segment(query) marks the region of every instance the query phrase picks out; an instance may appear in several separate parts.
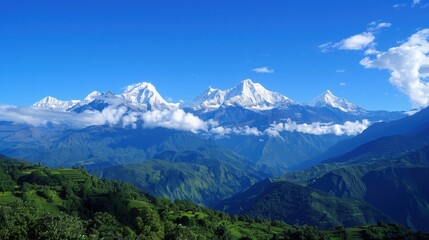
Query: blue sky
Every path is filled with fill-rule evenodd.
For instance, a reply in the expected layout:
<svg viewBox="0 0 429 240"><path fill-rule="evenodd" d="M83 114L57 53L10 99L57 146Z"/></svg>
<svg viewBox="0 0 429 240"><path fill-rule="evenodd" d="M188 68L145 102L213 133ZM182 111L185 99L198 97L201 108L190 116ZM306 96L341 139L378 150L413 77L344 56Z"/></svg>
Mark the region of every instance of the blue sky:
<svg viewBox="0 0 429 240"><path fill-rule="evenodd" d="M163 96L174 101L189 100L202 92L209 86L222 89L233 87L241 80L249 78L264 85L268 89L279 92L299 102L308 102L327 88L336 94L368 109L407 110L419 103L411 97L413 90L401 92L396 85L389 83L391 67L383 70L375 61L365 66L359 62L366 57L365 51L373 47L382 53L401 44L418 31L429 27L429 1L398 0L323 1L305 0L262 1L105 1L21 1L5 0L0 3L0 104L29 105L49 94L62 100L81 99L93 90L121 92L122 88L130 84L143 81L152 82ZM341 41L360 33L369 33L374 39L360 50L345 50ZM266 66L273 73L258 73L252 70ZM391 26L373 30L379 23L387 23ZM329 48L324 50L318 46L330 42Z"/></svg>

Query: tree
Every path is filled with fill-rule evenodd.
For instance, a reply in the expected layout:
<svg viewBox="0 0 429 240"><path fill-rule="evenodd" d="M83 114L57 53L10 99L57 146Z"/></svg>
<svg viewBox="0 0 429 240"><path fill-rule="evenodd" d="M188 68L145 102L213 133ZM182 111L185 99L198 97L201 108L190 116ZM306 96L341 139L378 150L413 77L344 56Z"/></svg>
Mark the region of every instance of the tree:
<svg viewBox="0 0 429 240"><path fill-rule="evenodd" d="M64 239L77 240L86 239L86 236L83 223L81 219L68 215L62 214L58 216L43 216L33 223L31 225L28 233L29 239L59 239L57 240Z"/></svg>
<svg viewBox="0 0 429 240"><path fill-rule="evenodd" d="M87 222L87 230L90 237L97 237L101 239L119 239L128 238L132 239L135 238L135 233L128 228L123 227L117 220L115 217L108 213L102 212L98 212Z"/></svg>

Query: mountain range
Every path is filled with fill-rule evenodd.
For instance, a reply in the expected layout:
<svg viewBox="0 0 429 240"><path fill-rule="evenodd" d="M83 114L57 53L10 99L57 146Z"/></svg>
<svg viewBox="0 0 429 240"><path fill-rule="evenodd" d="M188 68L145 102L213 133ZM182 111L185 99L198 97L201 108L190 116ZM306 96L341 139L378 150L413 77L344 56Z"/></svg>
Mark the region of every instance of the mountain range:
<svg viewBox="0 0 429 240"><path fill-rule="evenodd" d="M314 122L318 121L323 122L331 121L336 123L340 123L349 120L364 119L381 121L394 119L400 117L402 113L397 112L377 111L368 111L351 103L345 99L336 97L331 91L327 90L307 105L296 102L279 93L270 91L264 88L261 84L252 82L249 78L242 81L235 87L225 90L210 88L192 100L184 103L172 103L168 102L159 94L154 85L146 82L130 85L120 94L114 94L111 92L101 93L97 91L92 92L82 100L78 100L62 101L49 96L33 104L33 108L52 110L81 112L85 110L90 110L101 111L108 106L124 106L132 110L142 111L159 110L173 110L179 108L186 110L200 117L206 117L211 115L208 113L222 111L233 108L251 111L257 114L267 115L267 111L271 113L270 123L283 118L288 118L302 122ZM286 110L290 108L289 113L282 116L274 116L278 109ZM315 117L321 113L325 113L321 116ZM299 115L312 115L310 116L301 116ZM341 116L332 116L336 114Z"/></svg>
<svg viewBox="0 0 429 240"><path fill-rule="evenodd" d="M100 177L128 182L154 195L176 200L185 199L230 213L281 220L291 224L305 224L325 228L371 224L381 221L401 224L416 229L429 231L425 223L429 217L429 195L425 177L429 172L429 127L429 108L410 115L404 112L370 111L335 96L329 89L309 104L298 103L281 94L267 90L260 84L245 79L235 87L225 90L210 88L192 101L181 103L170 103L163 99L151 83L139 83L128 86L121 94L93 92L82 100L61 101L48 96L28 108L7 106L0 108L0 153L54 167L84 166L88 171Z"/></svg>
<svg viewBox="0 0 429 240"><path fill-rule="evenodd" d="M60 101L49 96L34 104L32 108L7 108L0 116L2 121L0 151L15 157L20 157L54 166L71 166L76 163L91 166L110 161L110 165L132 163L153 158L156 152L168 150L178 150L170 144L158 143L152 140L157 128L165 128L171 131L163 131L172 139L179 135L184 136L183 141L187 143L198 141L231 150L249 159L255 168L269 176L277 176L286 172L289 168L310 160L324 152L338 141L360 133L373 122L394 120L405 116L404 112L367 111L327 91L315 99L311 105L298 103L281 94L267 90L260 84L247 79L230 89L224 90L210 88L205 92L191 101L183 103L169 103L160 95L152 84L144 82L127 86L121 94L93 92L82 100ZM144 146L140 144L136 146L135 141L146 142ZM181 150L196 150L192 146ZM76 150L81 151L76 158Z"/></svg>
<svg viewBox="0 0 429 240"><path fill-rule="evenodd" d="M274 180L257 183L250 188L222 202L218 207L232 214L247 214L253 216L275 218L291 223L298 221L304 224L321 224L331 217L337 220L345 218L337 216L338 207L325 212L329 207L336 206L341 203L333 203L329 196L341 199L349 203L359 202L379 211L391 221L425 231L429 231L429 194L427 180L429 172L429 107L411 116L391 122L374 124L359 135L336 144L318 158L324 158L320 163L301 171L290 172ZM307 214L299 214L300 208L290 202L292 189L301 189L296 191L303 200L301 204L307 204L306 210L314 212ZM372 213L360 213L355 208L354 213L364 217L365 221L374 221ZM342 225L355 224L342 222ZM354 221L363 218L355 217ZM328 223L335 222L331 219Z"/></svg>
<svg viewBox="0 0 429 240"><path fill-rule="evenodd" d="M343 140L354 141L352 136L360 133L374 122L387 121L403 118L406 114L402 112L374 111L366 110L334 95L328 90L307 105L299 103L281 94L267 90L260 84L245 79L231 89L223 90L211 88L191 101L183 103L169 103L160 95L152 84L144 82L128 86L121 94L93 92L82 100L62 101L48 97L36 103L30 108L6 107L0 113L0 153L54 167L84 166L91 172L101 177L130 182L152 194L173 199L189 199L197 203L212 207L218 206L219 202L245 190L265 178L282 176L292 168L311 161L319 162L325 160L316 158L336 148L335 144ZM314 203L323 205L325 210L333 204L338 204L348 211L358 211L372 215L366 220L359 220L356 224L374 223L378 219L392 219L360 199L353 205L348 205L342 200L331 200L321 189L321 198ZM305 199L315 195L299 186L295 188ZM346 223L342 221L333 223L331 217L324 227Z"/></svg>

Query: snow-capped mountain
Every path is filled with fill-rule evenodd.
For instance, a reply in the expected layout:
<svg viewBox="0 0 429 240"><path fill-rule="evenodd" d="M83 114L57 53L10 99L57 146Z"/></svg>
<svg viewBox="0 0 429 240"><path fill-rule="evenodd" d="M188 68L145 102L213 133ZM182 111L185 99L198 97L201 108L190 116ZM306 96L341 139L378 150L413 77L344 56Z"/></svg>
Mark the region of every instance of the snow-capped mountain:
<svg viewBox="0 0 429 240"><path fill-rule="evenodd" d="M210 88L198 97L188 102L181 105L182 108L189 108L195 110L199 110L208 111L217 109L221 106L239 106L245 108L257 110L267 110L283 104L295 104L295 102L285 96L275 92L272 92L264 88L261 84L252 82L250 79L242 80L238 85L233 88L225 90L222 90Z"/></svg>
<svg viewBox="0 0 429 240"><path fill-rule="evenodd" d="M79 102L73 106L65 110L70 111L74 111L76 109L80 108L85 105L93 101L98 97L102 95L103 94L97 91L93 91L84 98L84 100Z"/></svg>
<svg viewBox="0 0 429 240"><path fill-rule="evenodd" d="M126 107L130 107L127 103L120 95L116 95L109 91L105 93L101 93L94 91L85 98L85 100L71 108L67 110L70 111L76 112L93 111L101 111L110 106L110 107L117 108L122 106Z"/></svg>
<svg viewBox="0 0 429 240"><path fill-rule="evenodd" d="M52 97L47 97L32 105L33 107L43 109L68 111L81 112L87 110L96 111L100 111L109 106L116 107L121 106L125 106L131 109L136 110L144 111L157 109L158 110L167 110L176 109L178 104L170 103L164 100L151 83L143 82L127 86L122 94L114 94L109 91L105 93L101 93L97 91L93 91L82 100L61 101Z"/></svg>
<svg viewBox="0 0 429 240"><path fill-rule="evenodd" d="M152 110L154 109L161 110L174 109L175 105L164 100L161 95L157 91L156 89L151 83L144 82L130 85L129 85L120 96L128 103L132 106L140 110Z"/></svg>
<svg viewBox="0 0 429 240"><path fill-rule="evenodd" d="M88 103L93 101L98 97L102 95L103 94L97 91L94 91L92 92L85 97L83 101L84 102Z"/></svg>
<svg viewBox="0 0 429 240"><path fill-rule="evenodd" d="M53 110L64 111L74 106L80 102L79 100L62 101L50 96L48 96L44 98L37 102L32 105L35 108L42 109Z"/></svg>
<svg viewBox="0 0 429 240"><path fill-rule="evenodd" d="M200 95L194 99L188 102L183 103L181 106L183 108L190 108L194 110L200 110L202 109L207 110L216 109L220 107L224 102L225 95L225 91L220 90L209 87L209 89L208 89Z"/></svg>
<svg viewBox="0 0 429 240"><path fill-rule="evenodd" d="M80 101L60 101L54 98L48 97L32 106L38 108L49 109L81 113L87 111L102 111L107 108L117 109L123 107L132 112L142 112L156 110L175 110L180 108L204 121L213 121L220 125L232 127L241 126L249 126L263 129L269 127L274 123L281 123L288 119L300 123L327 122L342 124L346 121L361 121L365 119L372 121L387 121L401 117L403 113L380 111L368 111L353 104L346 100L335 96L328 90L314 100L311 106L298 103L281 94L267 90L260 84L247 79L242 81L235 87L225 90L209 88L202 94L191 101L181 104L169 103L161 96L152 84L145 82L130 85L120 94L115 94L111 92L102 93L94 91Z"/></svg>
<svg viewBox="0 0 429 240"><path fill-rule="evenodd" d="M349 113L356 112L362 110L361 108L351 103L345 99L336 96L329 90L327 90L313 100L310 104L311 106L318 107L331 107L339 109L344 112L351 112Z"/></svg>

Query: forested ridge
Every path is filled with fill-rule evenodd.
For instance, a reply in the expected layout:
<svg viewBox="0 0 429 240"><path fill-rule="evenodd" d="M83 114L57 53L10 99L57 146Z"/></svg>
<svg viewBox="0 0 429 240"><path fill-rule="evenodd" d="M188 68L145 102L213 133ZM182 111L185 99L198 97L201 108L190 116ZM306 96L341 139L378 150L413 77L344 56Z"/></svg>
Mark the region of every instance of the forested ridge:
<svg viewBox="0 0 429 240"><path fill-rule="evenodd" d="M163 198L153 197L131 185L117 181L99 179L80 168L65 169L67 168L54 169L39 165L0 156L0 239L351 239L429 239L429 235L413 231L399 225L380 223L376 225L347 228L338 227L328 231L323 231L307 226L291 226L282 222L236 215L232 216L222 212L199 206L189 201L178 200L173 202Z"/></svg>

